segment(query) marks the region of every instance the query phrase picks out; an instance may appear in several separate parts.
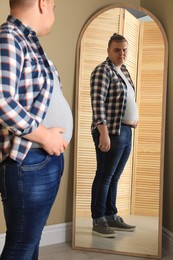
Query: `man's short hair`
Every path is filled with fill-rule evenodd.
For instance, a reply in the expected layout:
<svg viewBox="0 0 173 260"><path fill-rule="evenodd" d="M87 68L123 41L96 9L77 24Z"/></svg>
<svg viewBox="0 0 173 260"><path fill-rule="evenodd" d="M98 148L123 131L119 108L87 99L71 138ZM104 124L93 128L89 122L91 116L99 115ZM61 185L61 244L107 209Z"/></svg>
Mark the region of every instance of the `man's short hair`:
<svg viewBox="0 0 173 260"><path fill-rule="evenodd" d="M114 41L117 42L127 42L128 44L128 42L125 37L119 34L115 33L110 37L108 44L108 47L110 47L113 41L114 43Z"/></svg>
<svg viewBox="0 0 173 260"><path fill-rule="evenodd" d="M21 6L26 7L30 7L37 1L35 0L9 0L9 4L11 9L14 8Z"/></svg>

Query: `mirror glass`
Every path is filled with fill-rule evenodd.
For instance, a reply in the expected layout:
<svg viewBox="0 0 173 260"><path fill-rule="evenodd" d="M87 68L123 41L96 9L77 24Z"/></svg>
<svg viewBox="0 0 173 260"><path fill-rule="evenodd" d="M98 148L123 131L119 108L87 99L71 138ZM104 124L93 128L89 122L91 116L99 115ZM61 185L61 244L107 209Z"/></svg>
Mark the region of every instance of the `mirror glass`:
<svg viewBox="0 0 173 260"><path fill-rule="evenodd" d="M162 248L161 244L162 228L162 201L164 148L165 116L166 88L167 60L167 40L163 29L160 23L150 12L139 7L138 8L130 6L115 5L101 10L92 16L85 25L80 34L77 47L76 76L75 140L74 199L73 224L73 248L77 249L147 257L152 258L157 258L161 257ZM121 176L118 187L118 214L128 223L135 223L136 227L136 232L117 232L117 238L103 238L92 234L92 222L90 206L91 202L91 188L96 169L96 165L95 150L90 130L91 122L90 79L91 73L95 67L106 59L107 55L107 45L110 38L115 32L124 36L128 42L128 55L126 65L130 73L136 89L136 98L139 114L139 126L133 131L133 145L130 157Z"/></svg>

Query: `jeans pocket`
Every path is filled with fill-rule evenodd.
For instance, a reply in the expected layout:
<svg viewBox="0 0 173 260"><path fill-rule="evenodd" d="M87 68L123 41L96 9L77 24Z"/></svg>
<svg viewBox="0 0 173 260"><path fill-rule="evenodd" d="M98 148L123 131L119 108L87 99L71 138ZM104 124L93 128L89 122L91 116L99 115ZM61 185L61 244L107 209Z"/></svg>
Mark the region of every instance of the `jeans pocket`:
<svg viewBox="0 0 173 260"><path fill-rule="evenodd" d="M3 165L1 166L0 167L0 190L2 201L5 200L7 194L6 190L5 177L5 166Z"/></svg>
<svg viewBox="0 0 173 260"><path fill-rule="evenodd" d="M22 170L25 171L35 171L43 169L49 162L51 160L51 156L44 151L45 150L39 149L31 149L28 153L26 157L23 161L21 165Z"/></svg>

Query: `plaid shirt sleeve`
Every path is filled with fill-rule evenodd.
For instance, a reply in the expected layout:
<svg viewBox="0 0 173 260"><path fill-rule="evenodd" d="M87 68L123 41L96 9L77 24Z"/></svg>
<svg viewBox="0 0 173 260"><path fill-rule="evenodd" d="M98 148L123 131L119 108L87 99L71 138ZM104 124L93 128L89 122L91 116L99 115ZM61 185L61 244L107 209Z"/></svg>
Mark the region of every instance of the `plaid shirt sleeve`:
<svg viewBox="0 0 173 260"><path fill-rule="evenodd" d="M39 122L35 120L33 116L28 112L24 108L17 100L15 97L16 93L17 84L19 80L23 65L24 60L23 53L20 46L17 41L12 34L2 33L0 35L0 123L14 134L18 136L22 136L29 133L38 127Z"/></svg>
<svg viewBox="0 0 173 260"><path fill-rule="evenodd" d="M98 65L92 73L91 75L90 84L91 88L90 92L91 98L91 104L93 112L93 123L96 125L100 124L107 125L106 110L105 105L105 101L106 99L109 86L111 74L111 72L107 67L103 65Z"/></svg>

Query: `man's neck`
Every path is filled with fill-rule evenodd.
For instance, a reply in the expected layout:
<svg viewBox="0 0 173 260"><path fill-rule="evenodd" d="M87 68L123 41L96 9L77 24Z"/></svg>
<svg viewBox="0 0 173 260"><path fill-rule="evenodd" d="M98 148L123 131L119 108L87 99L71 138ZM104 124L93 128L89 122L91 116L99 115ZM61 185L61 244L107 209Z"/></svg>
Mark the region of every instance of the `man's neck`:
<svg viewBox="0 0 173 260"><path fill-rule="evenodd" d="M38 18L34 18L39 16L36 16L35 11L30 9L26 11L26 9L23 13L22 10L14 9L16 10L11 10L10 15L11 15L22 22L24 25L28 26L33 29L37 34L38 32L38 28L37 30L38 24Z"/></svg>

